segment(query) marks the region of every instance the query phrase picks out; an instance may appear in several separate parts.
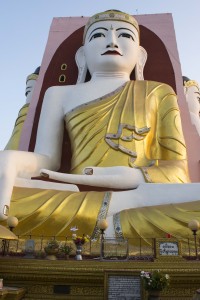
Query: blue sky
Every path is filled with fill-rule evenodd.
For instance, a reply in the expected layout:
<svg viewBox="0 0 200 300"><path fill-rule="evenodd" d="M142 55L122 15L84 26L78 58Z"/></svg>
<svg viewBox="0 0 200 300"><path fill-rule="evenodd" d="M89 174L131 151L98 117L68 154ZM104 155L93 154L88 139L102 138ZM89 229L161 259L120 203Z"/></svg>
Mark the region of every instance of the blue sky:
<svg viewBox="0 0 200 300"><path fill-rule="evenodd" d="M37 0L33 1L21 0L0 0L0 35L1 39L0 48L0 65L1 69L0 76L1 95L0 142L0 149L4 148L11 134L15 120L19 110L25 102L25 81L27 76L35 70L41 63L48 36L49 30L53 17L84 16L90 16L98 12L112 8L121 10L134 15L141 14L168 13L172 13L176 34L177 42L183 75L190 77L200 83L200 65L199 61L200 53L200 36L199 32L200 26L199 22L200 16L200 0L169 0L165 1L161 0L90 0Z"/></svg>

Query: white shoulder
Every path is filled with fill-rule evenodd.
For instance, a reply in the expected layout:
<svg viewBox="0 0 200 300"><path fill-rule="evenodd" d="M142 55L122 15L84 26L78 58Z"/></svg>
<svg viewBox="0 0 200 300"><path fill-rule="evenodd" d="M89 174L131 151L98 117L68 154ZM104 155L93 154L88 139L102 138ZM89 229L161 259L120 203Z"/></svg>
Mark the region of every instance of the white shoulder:
<svg viewBox="0 0 200 300"><path fill-rule="evenodd" d="M48 96L50 100L51 99L53 98L55 101L55 97L58 98L62 97L61 98L65 97L72 91L74 86L73 85L70 85L66 86L53 86L48 88L45 93L45 99L47 95Z"/></svg>
<svg viewBox="0 0 200 300"><path fill-rule="evenodd" d="M72 86L53 86L47 89L45 93L42 106L42 110L44 111L48 111L51 110L55 117L56 112L59 112L60 110L60 114L63 114L61 113L67 109L65 109L66 103L67 98L69 103L74 86L70 85Z"/></svg>

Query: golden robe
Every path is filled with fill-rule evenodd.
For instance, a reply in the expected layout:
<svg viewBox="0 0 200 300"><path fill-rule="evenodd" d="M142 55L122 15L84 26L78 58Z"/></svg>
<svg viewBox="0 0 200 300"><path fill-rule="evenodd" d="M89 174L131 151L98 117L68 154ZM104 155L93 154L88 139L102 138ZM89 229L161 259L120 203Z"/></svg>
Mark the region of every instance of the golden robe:
<svg viewBox="0 0 200 300"><path fill-rule="evenodd" d="M66 115L66 125L69 133L72 146L72 173L81 174L83 169L88 166L108 167L117 166L137 167L142 170L147 182L168 183L176 182L184 183L189 182L186 157L186 149L182 130L179 110L175 93L170 86L156 82L142 81L130 81L114 92L106 96L80 106L76 108Z"/></svg>
<svg viewBox="0 0 200 300"><path fill-rule="evenodd" d="M27 103L21 108L18 114L18 116L15 122L14 128L11 136L5 148L5 150L18 150L19 148L19 144L21 136L23 126L26 119L29 107L29 104Z"/></svg>
<svg viewBox="0 0 200 300"><path fill-rule="evenodd" d="M82 173L82 169L88 166L108 167L113 166L124 166L141 168L147 182L175 183L173 182L185 183L190 182L187 169L186 149L182 132L180 117L176 96L171 88L167 85L155 82L141 81L131 81L110 94L75 108L65 116L66 127L69 133L72 147L72 173L77 174ZM20 234L45 235L63 236L70 235L70 226L78 226L80 234L88 234L95 238L98 233L96 225L97 219L106 217L111 197L111 192L71 192L35 189L14 188L11 204L10 214L18 217L20 221L17 229ZM187 203L176 205L166 205L158 207L131 209L120 212L114 216L114 224L116 235L132 238L139 236L143 238L161 236L166 232L176 235L180 230L184 235L188 220L197 216L196 208Z"/></svg>

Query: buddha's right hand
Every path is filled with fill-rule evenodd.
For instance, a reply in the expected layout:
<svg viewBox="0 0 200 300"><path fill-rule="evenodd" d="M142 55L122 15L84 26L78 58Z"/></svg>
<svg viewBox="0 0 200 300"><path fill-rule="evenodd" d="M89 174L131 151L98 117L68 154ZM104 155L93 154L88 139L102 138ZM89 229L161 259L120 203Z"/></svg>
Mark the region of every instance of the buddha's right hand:
<svg viewBox="0 0 200 300"><path fill-rule="evenodd" d="M10 202L11 197L14 183L16 176L16 169L13 157L11 151L0 151L0 220L3 220L7 218L9 210Z"/></svg>
<svg viewBox="0 0 200 300"><path fill-rule="evenodd" d="M49 162L49 158L46 156L30 152L22 151L9 150L0 151L0 219L6 219L8 214L8 208L9 208L14 184L17 177L22 178L30 178L39 175L39 170L43 167L51 167L51 164Z"/></svg>

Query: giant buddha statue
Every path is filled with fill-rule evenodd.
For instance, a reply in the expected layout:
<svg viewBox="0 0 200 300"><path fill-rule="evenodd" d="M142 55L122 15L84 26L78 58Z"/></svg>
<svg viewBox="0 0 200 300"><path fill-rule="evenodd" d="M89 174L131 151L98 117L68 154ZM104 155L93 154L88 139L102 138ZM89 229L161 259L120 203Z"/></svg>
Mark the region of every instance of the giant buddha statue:
<svg viewBox="0 0 200 300"><path fill-rule="evenodd" d="M200 135L200 89L198 84L195 80L191 80L187 77L183 76L183 80L184 90L186 96L186 100L188 104L188 108L189 110L192 123L195 127L199 135Z"/></svg>
<svg viewBox="0 0 200 300"><path fill-rule="evenodd" d="M33 93L37 78L38 78L40 67L38 67L33 73L27 76L26 81L26 88L25 90L26 102L19 111L17 118L15 122L14 128L11 136L5 148L5 150L18 150L19 148L19 143L22 131L23 126L26 119L29 107Z"/></svg>
<svg viewBox="0 0 200 300"><path fill-rule="evenodd" d="M191 184L188 171L187 156L180 115L176 94L170 86L164 83L144 80L143 70L147 57L145 49L140 46L140 29L135 18L125 13L113 10L96 14L90 18L85 27L83 39L83 46L79 48L76 54L76 60L79 70L78 84L50 87L45 93L40 116L34 152L9 150L0 152L1 177L0 186L0 216L3 221L10 214L19 218L18 231L23 234L65 236L70 234L70 228L77 225L80 234L85 233L95 239L98 235L97 220L106 218L109 224L107 232L108 236L135 237L151 237L162 236L167 232L175 236L184 235L187 231L187 222L193 218L199 219L199 198L200 184ZM72 154L70 171L66 173L56 172L60 170L64 129L63 121L69 136ZM92 78L85 83L87 69ZM130 75L134 69L136 80L130 80ZM38 180L39 175L48 180Z"/></svg>

